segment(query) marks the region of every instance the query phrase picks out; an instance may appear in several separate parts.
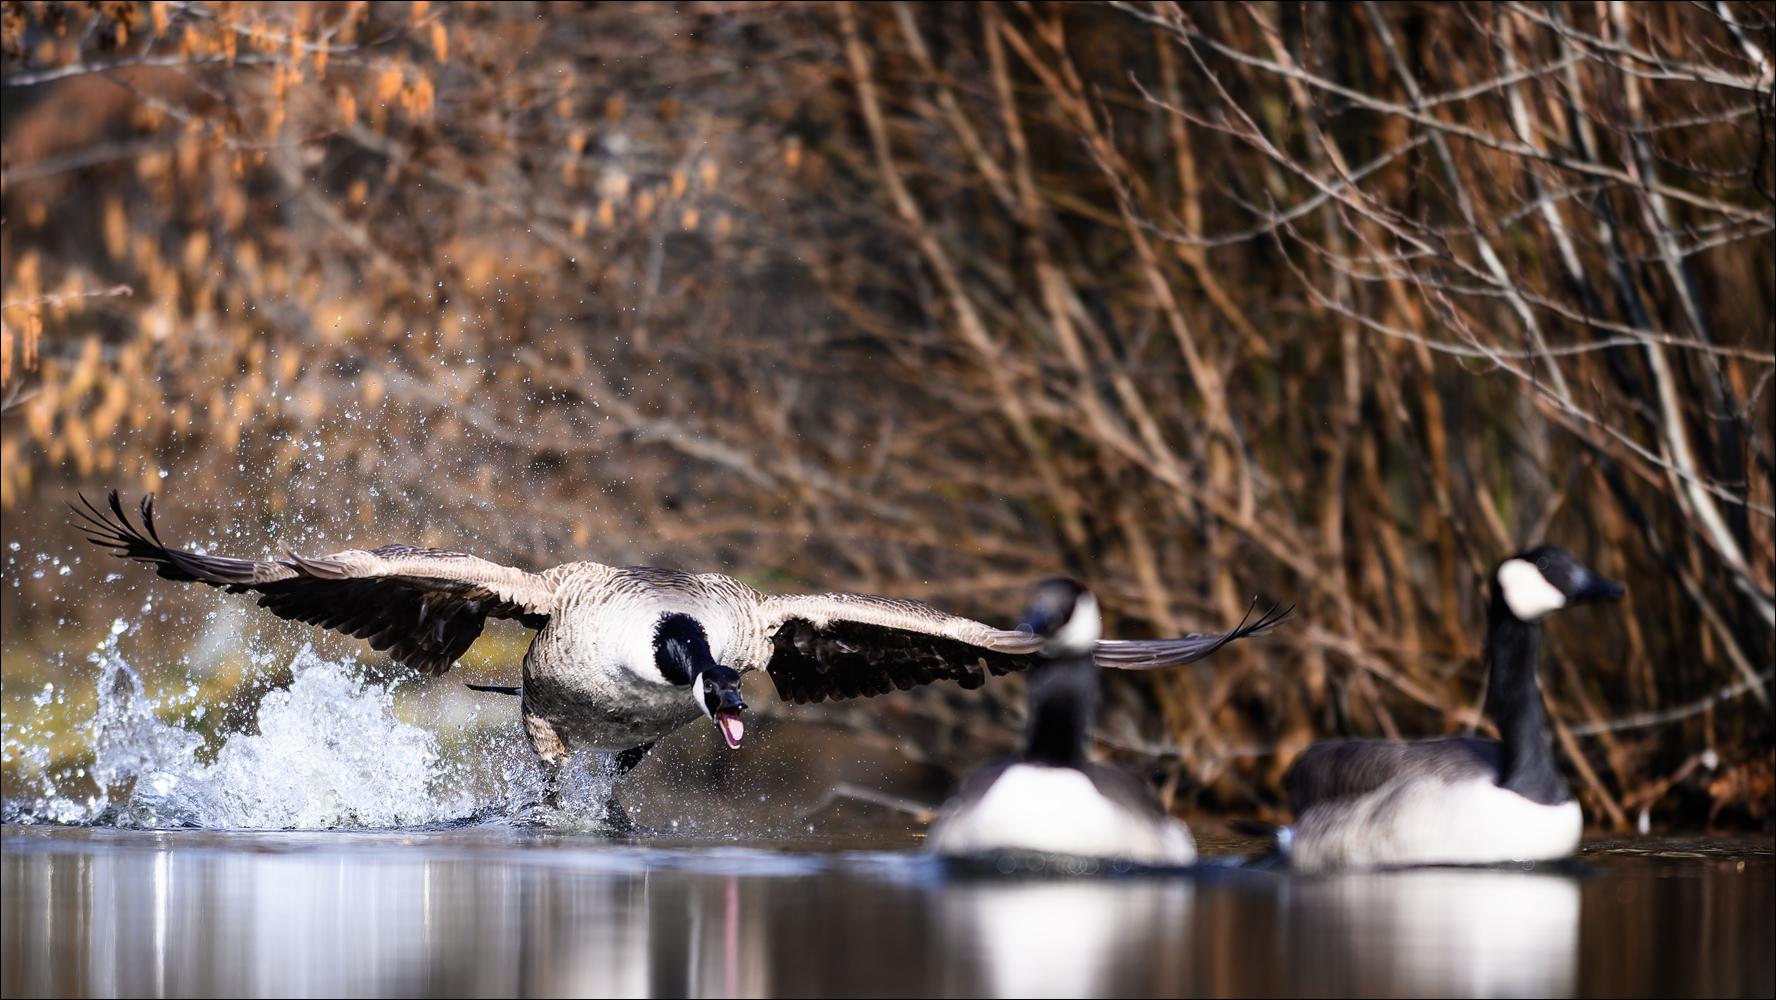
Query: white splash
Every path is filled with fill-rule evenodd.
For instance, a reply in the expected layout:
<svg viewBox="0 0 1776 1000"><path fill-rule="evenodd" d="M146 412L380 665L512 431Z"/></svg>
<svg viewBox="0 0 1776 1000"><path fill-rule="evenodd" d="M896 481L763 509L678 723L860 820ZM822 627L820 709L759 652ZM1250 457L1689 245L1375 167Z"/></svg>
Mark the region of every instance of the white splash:
<svg viewBox="0 0 1776 1000"><path fill-rule="evenodd" d="M357 680L345 665L323 660L306 645L292 660L290 688L265 695L258 709L259 735L235 734L225 743L210 766L200 764L191 749L178 757L146 760L119 818L130 825L305 829L351 826L386 827L445 822L474 814L478 806L454 770L442 761L434 734L394 718L392 692L382 686ZM137 746L160 747L167 742L138 738Z"/></svg>
<svg viewBox="0 0 1776 1000"><path fill-rule="evenodd" d="M97 705L91 725L93 760L91 777L101 793L84 801L64 795L47 773L38 778L34 803L8 803L7 821L219 829L315 829L349 827L400 827L468 821L610 829L605 810L615 779L604 759L569 762L556 782L554 801L533 756L516 736L492 739L446 755L433 731L398 720L393 711L393 687L359 679L354 664L326 661L305 645L290 662L292 684L264 695L257 709L258 734L231 734L208 765L199 757L205 741L198 735L162 720L141 676L117 651L122 622L89 659L97 668ZM9 732L8 747L29 756L30 746Z"/></svg>

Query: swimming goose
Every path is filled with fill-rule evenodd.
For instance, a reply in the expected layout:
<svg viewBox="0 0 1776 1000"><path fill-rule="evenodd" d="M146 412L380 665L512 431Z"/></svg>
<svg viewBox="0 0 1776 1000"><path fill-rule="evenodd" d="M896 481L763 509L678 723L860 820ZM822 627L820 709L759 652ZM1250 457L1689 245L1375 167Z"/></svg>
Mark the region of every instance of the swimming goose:
<svg viewBox="0 0 1776 1000"><path fill-rule="evenodd" d="M855 594L768 596L724 575L574 561L537 574L447 550L394 545L307 558L286 552L276 561L234 559L170 548L161 542L153 523L153 494L140 503L141 529L130 523L114 490L108 496L111 517L82 497L89 540L152 566L166 580L202 582L235 593L257 591L259 605L278 615L365 639L399 663L429 675L444 674L473 643L489 618L514 619L538 631L522 660L521 715L528 741L543 761L558 765L573 749L619 754L619 771L635 765L653 741L703 716L715 724L729 747L738 748L744 733L740 674L765 669L783 698L799 703L871 696L946 679L974 689L987 677L1029 668L1044 640L1028 631L1003 631L911 601ZM1156 641L1098 641L1092 649L1098 664L1126 669L1150 669L1195 661L1235 639L1270 629L1281 619L1269 614L1227 633Z"/></svg>
<svg viewBox="0 0 1776 1000"><path fill-rule="evenodd" d="M1564 548L1548 544L1504 560L1492 574L1486 645L1489 668L1487 703L1502 739L1452 737L1411 742L1372 740L1323 741L1306 749L1287 775L1297 824L1278 839L1294 869L1306 871L1428 864L1474 864L1555 859L1569 855L1580 844L1582 812L1556 769L1536 668L1542 619L1573 603L1622 597L1622 586L1595 573Z"/></svg>
<svg viewBox="0 0 1776 1000"><path fill-rule="evenodd" d="M1161 809L1144 782L1118 768L1090 763L1084 751L1095 723L1099 698L1098 668L1093 655L1102 628L1097 600L1073 579L1055 578L1040 583L1019 627L1040 638L1039 660L1028 680L1027 746L1021 759L999 763L974 775L959 794L943 807L927 838L927 849L946 857L970 858L1010 851L1122 860L1162 867L1189 865L1195 860L1195 843L1186 827Z"/></svg>

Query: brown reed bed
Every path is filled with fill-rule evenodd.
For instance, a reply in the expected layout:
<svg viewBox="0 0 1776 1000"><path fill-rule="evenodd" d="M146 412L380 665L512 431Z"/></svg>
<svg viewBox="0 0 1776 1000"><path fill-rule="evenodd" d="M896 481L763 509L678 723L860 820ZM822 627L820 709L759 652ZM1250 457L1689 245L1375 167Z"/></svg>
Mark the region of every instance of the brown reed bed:
<svg viewBox="0 0 1776 1000"><path fill-rule="evenodd" d="M1281 773L1300 746L1327 734L1417 735L1488 727L1480 712L1485 577L1496 559L1539 541L1557 541L1629 586L1629 600L1553 621L1543 671L1562 754L1594 822L1769 823L1776 784L1770 690L1774 532L1772 4L732 4L566 8L492 4L7 4L5 31L1 500L6 512L8 705L27 658L127 609L146 591L102 583L106 559L34 578L35 553L69 554L61 501L105 485L163 492L171 535L246 554L274 535L304 549L409 540L542 565L577 557L725 570L769 589L857 589L913 597L1002 622L1036 574L1064 569L1096 587L1125 637L1226 627L1257 597L1298 605L1294 625L1195 670L1113 680L1102 727L1104 752L1144 764L1181 807L1279 814ZM1016 681L795 712L908 738L909 751L956 769L1010 739L1018 714ZM171 650L213 598L155 591Z"/></svg>

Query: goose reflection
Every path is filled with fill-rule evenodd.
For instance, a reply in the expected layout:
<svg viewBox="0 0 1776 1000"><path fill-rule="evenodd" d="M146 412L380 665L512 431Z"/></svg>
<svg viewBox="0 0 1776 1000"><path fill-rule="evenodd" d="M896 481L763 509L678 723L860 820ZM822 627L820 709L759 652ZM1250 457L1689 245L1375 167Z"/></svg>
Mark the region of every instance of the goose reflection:
<svg viewBox="0 0 1776 1000"><path fill-rule="evenodd" d="M340 836L274 834L210 839L112 831L33 832L10 826L0 848L0 995L752 996L757 995L1568 995L1596 985L1579 982L1581 888L1588 896L1589 945L1617 957L1608 981L1638 985L1671 969L1672 955L1767 953L1767 893L1712 865L1696 868L1696 879L1658 881L1686 891L1658 907L1619 905L1626 873L1650 883L1653 869L1603 868L1583 880L1544 872L1438 868L1307 876L1285 871L1211 867L1189 875L1135 878L951 878L925 858L901 854L797 855L736 848L661 849L456 832ZM1754 969L1714 992L1769 995Z"/></svg>
<svg viewBox="0 0 1776 1000"><path fill-rule="evenodd" d="M1292 922L1322 929L1306 946L1310 954L1300 956L1302 969L1321 968L1331 981L1298 983L1303 988L1382 995L1559 996L1575 992L1581 891L1576 878L1536 872L1447 869L1421 869L1297 881L1290 906Z"/></svg>
<svg viewBox="0 0 1776 1000"><path fill-rule="evenodd" d="M1176 983L1186 954L1195 886L1185 878L1166 879L1046 881L967 880L946 884L935 901L944 942L966 963L979 963L980 990L992 996L1010 997L1139 995L1167 989L1163 984Z"/></svg>

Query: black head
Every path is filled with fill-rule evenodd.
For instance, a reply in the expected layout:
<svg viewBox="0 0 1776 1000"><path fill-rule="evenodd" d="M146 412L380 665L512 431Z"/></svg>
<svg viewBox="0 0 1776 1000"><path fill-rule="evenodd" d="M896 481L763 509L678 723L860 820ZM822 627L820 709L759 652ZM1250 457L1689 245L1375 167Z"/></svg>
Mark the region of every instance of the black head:
<svg viewBox="0 0 1776 1000"><path fill-rule="evenodd" d="M738 714L747 708L740 691L741 680L739 672L725 666L713 665L692 679L692 695L705 715L716 723L729 747L737 750L744 732L744 725Z"/></svg>
<svg viewBox="0 0 1776 1000"><path fill-rule="evenodd" d="M1031 632L1045 639L1044 652L1050 655L1074 654L1089 651L1100 638L1102 630L1101 617L1096 599L1083 585L1069 578L1052 577L1037 583L1028 605L1020 615L1018 630Z"/></svg>
<svg viewBox="0 0 1776 1000"><path fill-rule="evenodd" d="M717 725L730 748L737 748L744 733L744 725L738 714L747 708L740 694L740 675L734 670L715 662L703 626L693 616L680 613L663 616L656 626L654 638L655 666L666 681L676 686L689 688L690 695L702 713Z"/></svg>
<svg viewBox="0 0 1776 1000"><path fill-rule="evenodd" d="M1620 599L1626 591L1621 584L1596 573L1565 548L1555 545L1543 545L1507 559L1498 566L1493 575L1494 593L1513 616L1525 622L1536 622L1569 605L1591 601Z"/></svg>
<svg viewBox="0 0 1776 1000"><path fill-rule="evenodd" d="M694 617L681 613L664 615L656 625L654 639L654 655L656 667L667 682L677 686L688 685L697 674L715 663L710 651L705 630Z"/></svg>

